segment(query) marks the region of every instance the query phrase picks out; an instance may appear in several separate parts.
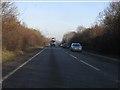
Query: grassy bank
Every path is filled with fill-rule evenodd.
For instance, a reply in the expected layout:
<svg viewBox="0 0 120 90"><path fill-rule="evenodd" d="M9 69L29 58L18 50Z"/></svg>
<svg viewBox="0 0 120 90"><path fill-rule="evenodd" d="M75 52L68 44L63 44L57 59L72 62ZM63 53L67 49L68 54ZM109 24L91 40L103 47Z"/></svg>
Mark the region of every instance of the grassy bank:
<svg viewBox="0 0 120 90"><path fill-rule="evenodd" d="M43 47L40 46L37 46L37 47L30 47L26 49L25 51L8 51L8 50L4 50L2 51L2 62L3 64L10 61L13 61L17 59L19 60L20 58L22 59L23 57L26 56L27 54L33 53L36 50L43 48ZM21 58L22 57L22 58Z"/></svg>
<svg viewBox="0 0 120 90"><path fill-rule="evenodd" d="M27 50L23 52L24 51L16 51L12 52L10 51L6 51L4 50L2 54L3 54L2 67L2 72L3 70L2 74L3 78L5 76L12 71L21 65L29 59L35 55L43 49L44 48L31 48L27 49Z"/></svg>
<svg viewBox="0 0 120 90"><path fill-rule="evenodd" d="M2 63L4 63L8 61L14 60L21 55L22 55L22 51L15 52L6 50L5 50L3 51L2 52Z"/></svg>

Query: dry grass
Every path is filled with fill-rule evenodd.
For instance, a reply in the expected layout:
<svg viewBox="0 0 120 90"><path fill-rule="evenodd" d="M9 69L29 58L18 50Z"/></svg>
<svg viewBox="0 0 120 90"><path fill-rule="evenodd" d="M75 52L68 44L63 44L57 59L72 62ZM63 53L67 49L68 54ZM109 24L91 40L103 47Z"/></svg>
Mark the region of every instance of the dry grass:
<svg viewBox="0 0 120 90"><path fill-rule="evenodd" d="M13 60L16 56L15 52L11 51L10 51L4 50L6 51L2 51L2 63L3 63L7 61Z"/></svg>
<svg viewBox="0 0 120 90"><path fill-rule="evenodd" d="M3 50L2 53L2 63L4 63L8 61L14 60L18 57L24 54L24 52L22 51L13 51Z"/></svg>
<svg viewBox="0 0 120 90"><path fill-rule="evenodd" d="M2 50L0 50L0 65L1 67L2 59Z"/></svg>
<svg viewBox="0 0 120 90"><path fill-rule="evenodd" d="M21 58L21 56L22 56L32 53L36 50L44 47L38 46L37 47L33 48L35 47L30 47L25 50L25 52L21 51L13 51L3 50L2 53L2 63L3 63L15 60Z"/></svg>

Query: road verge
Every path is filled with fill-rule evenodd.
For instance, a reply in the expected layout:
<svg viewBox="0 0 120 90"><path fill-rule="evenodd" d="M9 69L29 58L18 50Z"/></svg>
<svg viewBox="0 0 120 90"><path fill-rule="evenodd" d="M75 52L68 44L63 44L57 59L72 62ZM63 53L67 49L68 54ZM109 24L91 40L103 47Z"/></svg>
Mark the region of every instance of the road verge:
<svg viewBox="0 0 120 90"><path fill-rule="evenodd" d="M8 61L2 64L2 77L6 76L6 75L18 67L25 62L30 58L35 55L42 50L44 49L42 48L36 48L32 50L33 51L22 55L21 56L16 58L13 60Z"/></svg>

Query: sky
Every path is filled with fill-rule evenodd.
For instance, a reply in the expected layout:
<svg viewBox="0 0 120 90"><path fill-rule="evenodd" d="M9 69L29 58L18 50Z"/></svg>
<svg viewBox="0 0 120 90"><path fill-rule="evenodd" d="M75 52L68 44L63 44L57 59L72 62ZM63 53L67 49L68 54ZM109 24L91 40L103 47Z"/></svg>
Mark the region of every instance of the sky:
<svg viewBox="0 0 120 90"><path fill-rule="evenodd" d="M109 4L109 2L15 2L15 4L18 8L18 12L20 13L19 18L20 21L25 22L28 27L37 29L41 31L43 35L50 38L54 37L58 40L61 41L64 34L69 32L72 31L76 31L76 28L79 26L89 27L94 24L95 21L99 13L100 12L104 10Z"/></svg>

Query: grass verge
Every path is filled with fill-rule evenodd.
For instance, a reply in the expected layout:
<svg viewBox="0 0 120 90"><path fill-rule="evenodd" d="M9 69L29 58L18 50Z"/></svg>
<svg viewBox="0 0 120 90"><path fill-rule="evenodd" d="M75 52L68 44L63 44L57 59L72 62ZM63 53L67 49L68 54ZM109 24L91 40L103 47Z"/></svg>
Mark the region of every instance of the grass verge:
<svg viewBox="0 0 120 90"><path fill-rule="evenodd" d="M27 48L24 52L22 51L13 51L3 50L2 53L2 62L3 64L10 61L13 61L22 57L22 56L26 56L26 55L31 53L38 49L42 48L44 47L31 47Z"/></svg>
<svg viewBox="0 0 120 90"><path fill-rule="evenodd" d="M2 63L5 63L7 61L13 60L16 56L15 52L6 50L5 50L3 51L2 52Z"/></svg>
<svg viewBox="0 0 120 90"><path fill-rule="evenodd" d="M28 51L22 52L23 51L18 51L14 52L6 51L3 52L4 56L3 57L4 60L1 61L3 61L2 64L2 75L3 77L12 71L25 62L34 55L41 51L43 48L32 48L30 49L30 48L26 50ZM7 52L8 56L5 54ZM7 58L9 59L6 59Z"/></svg>
<svg viewBox="0 0 120 90"><path fill-rule="evenodd" d="M12 60L14 61L17 57L24 55L24 52L22 51L13 51L3 50L2 53L2 63L8 62Z"/></svg>

